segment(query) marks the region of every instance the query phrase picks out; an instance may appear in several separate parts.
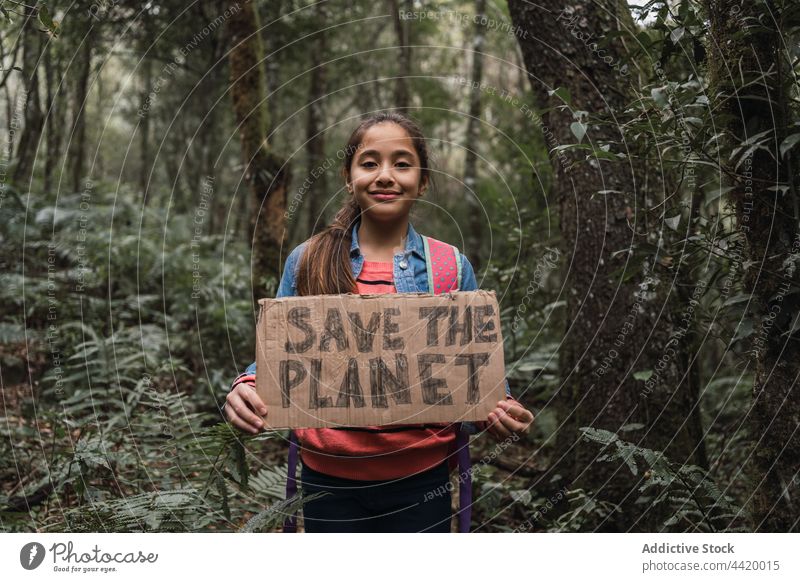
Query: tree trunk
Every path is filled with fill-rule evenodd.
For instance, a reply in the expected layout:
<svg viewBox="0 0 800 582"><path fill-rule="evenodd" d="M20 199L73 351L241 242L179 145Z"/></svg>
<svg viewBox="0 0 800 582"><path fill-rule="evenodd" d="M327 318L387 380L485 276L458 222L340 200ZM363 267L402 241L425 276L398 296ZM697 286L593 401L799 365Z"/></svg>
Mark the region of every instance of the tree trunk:
<svg viewBox="0 0 800 582"><path fill-rule="evenodd" d="M141 79L141 88L139 96L139 142L140 146L139 167L139 187L145 206L150 202L149 187L153 173L153 166L150 147L150 119L151 115L150 106L152 87L152 78L153 66L152 59L143 53L148 49L143 45L142 50L143 55L140 69Z"/></svg>
<svg viewBox="0 0 800 582"><path fill-rule="evenodd" d="M79 192L82 188L86 151L86 134L85 111L88 105L88 90L91 67L92 47L93 43L91 31L82 40L82 44L79 50L78 67L74 93L72 97L73 119L69 142L68 154L69 166L71 173L71 187L74 192Z"/></svg>
<svg viewBox="0 0 800 582"><path fill-rule="evenodd" d="M264 81L266 89L265 97L274 93L281 86L282 80L280 73L282 60L276 56L268 57L265 62L266 75ZM282 40L277 35L269 34L271 27L268 26L261 34L266 34L265 43L268 55L280 55L279 51L283 48ZM272 0L264 6L268 20L268 24L277 21L284 12L284 0ZM281 119L281 100L275 97L267 99L267 118L272 124L272 120ZM282 147L283 142L273 138L272 147ZM327 2L321 4L327 7Z"/></svg>
<svg viewBox="0 0 800 582"><path fill-rule="evenodd" d="M2 71L0 75L0 88L7 88L6 86L17 65L17 61L20 47L21 34L19 34L10 52L11 61ZM1 42L0 44L0 62L5 66L6 59L9 55L5 53L5 48Z"/></svg>
<svg viewBox="0 0 800 582"><path fill-rule="evenodd" d="M566 330L560 354L562 385L557 398L561 418L550 475L560 474L571 488L598 486L597 497L618 504L623 509L595 526L602 531L654 528L652 516L640 520L642 508L636 505L638 479L624 465L599 461L598 446L580 440L579 428L588 426L619 432L624 425L643 424L619 434L624 440L665 452L674 462L688 462L694 446L685 422L692 402L671 337L674 326L666 303L669 285L655 261L644 263L641 270L632 276L628 253L616 253L645 240L648 234L638 223L634 209L640 208L643 195L636 180L646 169L633 170L626 164L586 158L586 151L576 154L554 151L555 181L553 186L560 211L562 243L567 268L564 285L567 289ZM622 76L595 56L581 38L617 32L630 17L626 3L620 1L577 0L566 6L560 0L541 0L535 3L508 0L514 26L528 34L517 36L534 93L541 108L562 104L547 92L560 88L569 90L572 110L582 110L603 117L624 111L628 100L628 89ZM544 120L529 111L532 122L542 129L548 149L579 141L569 126L577 121L567 108L553 108ZM623 139L615 124L590 125L582 142L595 145ZM618 62L625 53L619 39L609 42L605 52ZM634 372L653 372L648 380L634 379Z"/></svg>
<svg viewBox="0 0 800 582"><path fill-rule="evenodd" d="M32 176L35 159L41 136L44 123L44 119L40 101L39 62L42 53L43 41L43 33L37 29L37 21L35 15L35 6L25 6L26 20L23 25L22 33L23 37L22 83L24 88L24 125L17 152L17 162L12 179L17 184L29 187Z"/></svg>
<svg viewBox="0 0 800 582"><path fill-rule="evenodd" d="M217 76L208 75L202 82L206 89L202 93L202 105L203 127L200 131L201 155L201 182L199 186L202 192L204 185L207 190L209 183L214 185L213 197L210 204L213 211L209 219L208 230L209 234L214 234L222 232L226 213L230 200L223 195L224 191L218 181L219 177L216 165L220 154L220 111L215 105L219 100L219 91L218 84L213 81ZM210 71L223 66L221 60L227 49L227 40L223 37L215 36L209 39L208 61L205 68Z"/></svg>
<svg viewBox="0 0 800 582"><path fill-rule="evenodd" d="M307 175L310 185L304 192L307 210L307 235L312 235L326 226L321 213L324 201L331 196L328 187L327 172L321 168L325 161L325 102L327 90L326 70L323 65L316 63L311 75L307 124L307 153L309 168ZM327 31L323 30L330 18L327 2L319 5L317 24L318 30L314 38L312 54L316 60L328 53Z"/></svg>
<svg viewBox="0 0 800 582"><path fill-rule="evenodd" d="M263 48L259 32L260 26L257 12L251 0L239 3L231 9L233 13L228 22L230 41L229 57L233 105L240 135L243 161L246 169L245 178L251 190L251 202L249 206L253 252L252 262L254 299L262 298L276 289L281 275L280 255L283 249L286 234L285 223L286 196L289 177L288 168L276 154L271 151L266 141L268 122L266 108L264 104Z"/></svg>
<svg viewBox="0 0 800 582"><path fill-rule="evenodd" d="M482 247L482 229L484 224L488 225L485 209L482 208L477 187L477 149L480 142L481 122L481 90L473 89L470 93L469 113L466 140L466 151L464 175L465 194L470 208L469 213L469 252L471 261L476 272L480 271L482 260L481 253ZM486 0L476 0L475 7L477 20L472 41L472 68L471 77L472 87L481 87L483 78L483 52L485 36L484 27L479 23L485 14L486 6Z"/></svg>
<svg viewBox="0 0 800 582"><path fill-rule="evenodd" d="M408 20L401 18L401 8L399 0L390 0L389 4L394 22L399 50L399 70L397 74L396 84L395 107L405 114L405 110L410 106L409 78L411 71L410 24ZM413 2L410 0L404 0L402 10L406 12L413 10Z"/></svg>
<svg viewBox="0 0 800 582"><path fill-rule="evenodd" d="M62 74L62 59L55 46L49 46L44 55L45 62L46 96L48 110L46 120L46 152L44 172L44 192L50 192L53 186L53 177L61 157L65 122Z"/></svg>
<svg viewBox="0 0 800 582"><path fill-rule="evenodd" d="M780 154L779 148L793 119L789 119L790 79L780 26L790 29L788 3L771 1L707 0L706 5L711 26L711 40L709 44L709 70L714 95L718 101L715 105L727 123L727 132L733 139L732 147L763 132L763 147L734 160L740 164L730 184L733 188L730 193L738 222L742 260L751 265L743 274L745 291L752 294L756 321L748 368L754 371L753 399L749 417L753 448L745 468L750 481L749 511L754 531L779 532L800 532L800 430L800 392L797 385L800 372L800 343L793 327L800 309L798 254L800 250L800 237L796 180L790 169L791 158Z"/></svg>

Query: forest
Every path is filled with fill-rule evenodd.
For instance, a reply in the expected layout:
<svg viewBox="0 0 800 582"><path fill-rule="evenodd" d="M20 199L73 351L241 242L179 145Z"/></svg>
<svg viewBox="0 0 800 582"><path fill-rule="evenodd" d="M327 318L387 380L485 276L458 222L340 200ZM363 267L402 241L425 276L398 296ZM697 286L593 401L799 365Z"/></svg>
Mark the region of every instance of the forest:
<svg viewBox="0 0 800 582"><path fill-rule="evenodd" d="M341 0L0 0L0 432L0 532L281 532L286 514L302 510L303 496L286 497L287 431L240 432L220 412L232 381L254 361L258 299L275 297L288 252L330 223L346 196L341 169L348 137L363 115L379 111L400 111L420 124L431 154L432 187L410 212L414 229L456 246L471 261L480 288L495 291L499 303L506 376L512 395L536 415L529 433L511 443L496 443L482 433L472 436L473 532L799 532L800 516L800 2L789 0L474 0L345 2Z"/></svg>

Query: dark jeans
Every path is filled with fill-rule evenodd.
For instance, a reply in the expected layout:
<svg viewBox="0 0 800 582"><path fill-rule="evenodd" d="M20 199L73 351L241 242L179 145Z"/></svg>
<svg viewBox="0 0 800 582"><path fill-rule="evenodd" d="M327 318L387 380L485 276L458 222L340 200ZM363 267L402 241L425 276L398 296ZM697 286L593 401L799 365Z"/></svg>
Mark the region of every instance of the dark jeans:
<svg viewBox="0 0 800 582"><path fill-rule="evenodd" d="M310 533L321 532L450 532L451 508L451 496L448 490L449 476L447 462L422 473L395 480L381 481L367 481L344 479L318 472L303 465L301 472L302 489L306 495L326 490L329 494L308 502L303 507L305 530Z"/></svg>

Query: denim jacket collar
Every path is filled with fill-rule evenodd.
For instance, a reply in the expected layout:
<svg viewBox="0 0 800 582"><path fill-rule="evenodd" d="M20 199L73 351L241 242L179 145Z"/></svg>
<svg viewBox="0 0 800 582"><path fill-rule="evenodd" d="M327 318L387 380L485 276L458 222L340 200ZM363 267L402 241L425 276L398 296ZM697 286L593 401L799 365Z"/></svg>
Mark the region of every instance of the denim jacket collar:
<svg viewBox="0 0 800 582"><path fill-rule="evenodd" d="M416 231L409 220L404 255L405 257L414 252L420 259L425 259L422 240L420 235ZM361 255L360 247L358 243L358 229L362 220L359 217L355 222L351 232L352 240L350 250L350 256L352 257Z"/></svg>

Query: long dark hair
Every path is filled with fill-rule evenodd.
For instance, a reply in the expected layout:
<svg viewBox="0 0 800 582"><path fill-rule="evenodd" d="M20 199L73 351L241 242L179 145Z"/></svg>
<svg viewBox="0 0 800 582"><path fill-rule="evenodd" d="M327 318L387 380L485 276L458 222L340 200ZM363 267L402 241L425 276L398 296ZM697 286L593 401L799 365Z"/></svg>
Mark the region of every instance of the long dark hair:
<svg viewBox="0 0 800 582"><path fill-rule="evenodd" d="M349 254L352 238L351 232L362 211L357 202L355 196L351 195L335 216L332 223L309 239L298 266L297 283L297 295L313 295L351 293L357 292L356 282L352 272ZM341 174L347 183L351 180L350 170L352 161L366 131L374 125L385 122L395 123L405 129L412 141L420 161L421 181L430 180L429 156L425 139L418 124L401 113L385 111L371 114L362 120L351 135L344 150L344 156Z"/></svg>

